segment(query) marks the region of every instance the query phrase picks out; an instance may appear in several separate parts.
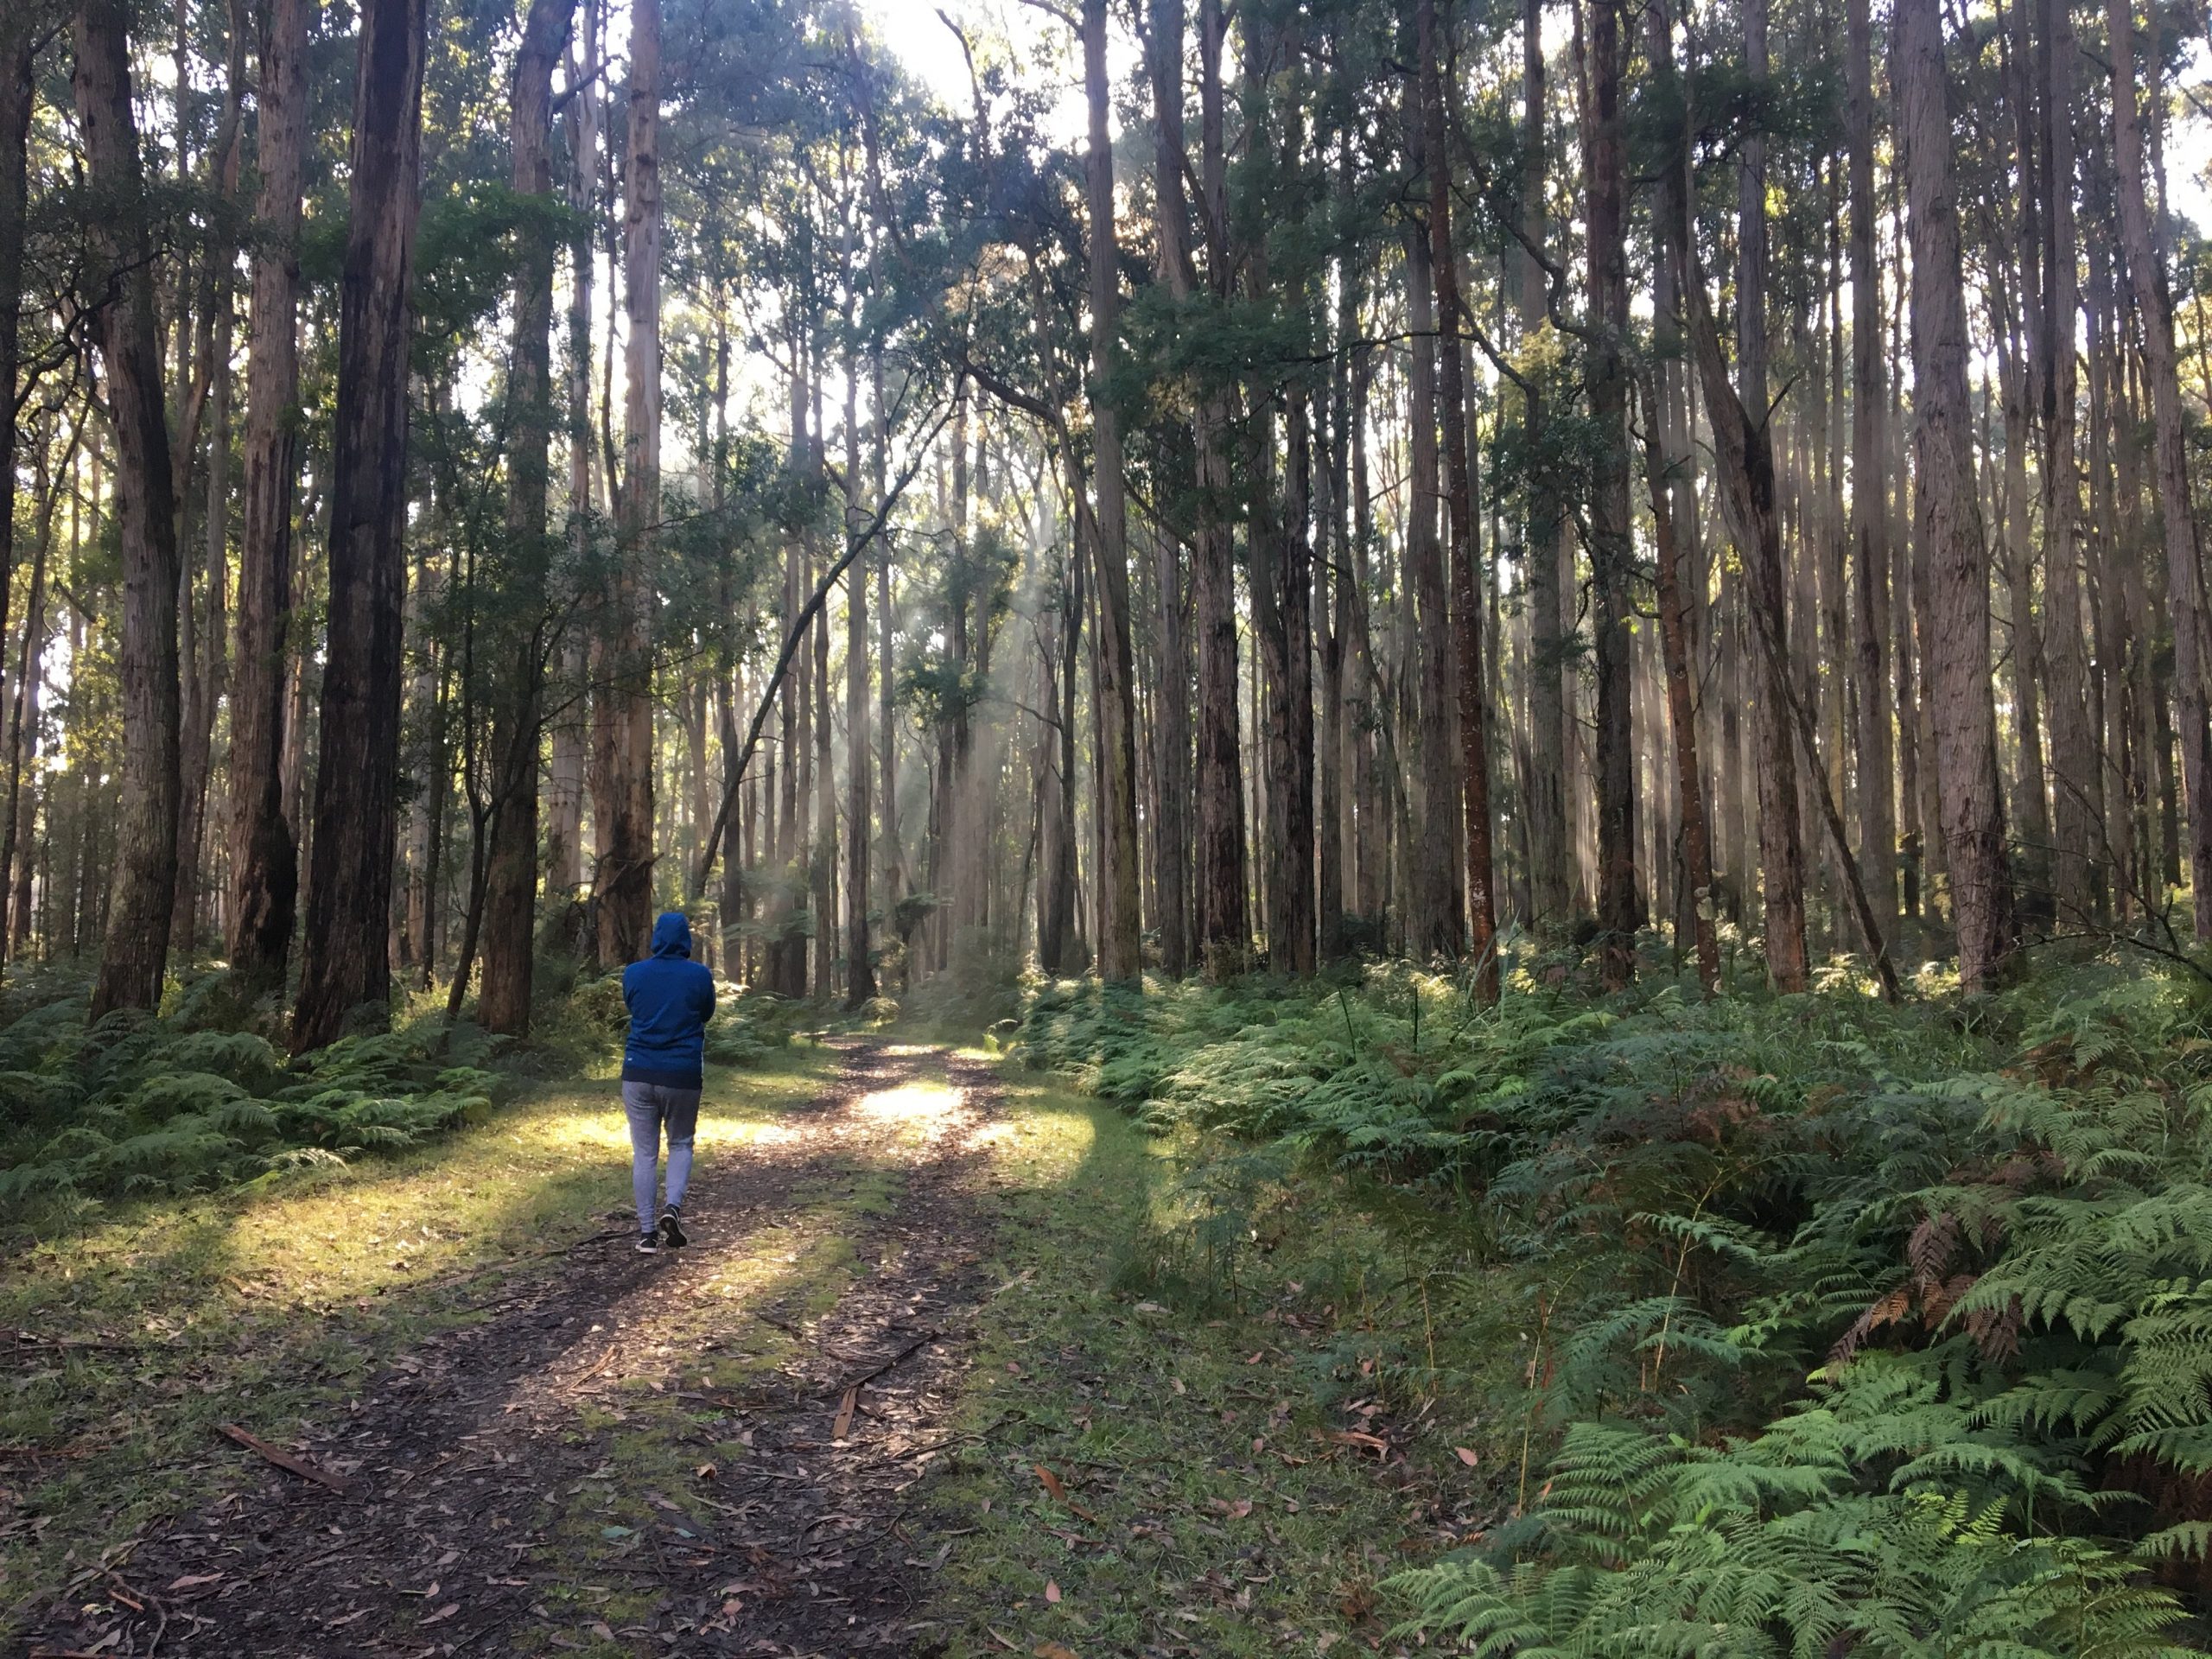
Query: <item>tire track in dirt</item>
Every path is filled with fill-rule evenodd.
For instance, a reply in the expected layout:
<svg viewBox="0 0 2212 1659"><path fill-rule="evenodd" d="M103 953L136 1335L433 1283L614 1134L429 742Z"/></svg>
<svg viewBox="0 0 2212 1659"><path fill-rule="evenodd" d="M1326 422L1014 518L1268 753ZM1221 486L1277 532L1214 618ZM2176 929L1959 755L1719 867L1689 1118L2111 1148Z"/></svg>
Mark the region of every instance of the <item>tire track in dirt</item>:
<svg viewBox="0 0 2212 1659"><path fill-rule="evenodd" d="M32 1650L269 1659L578 1651L785 1656L910 1653L925 1647L917 1624L933 1548L903 1522L921 1512L919 1484L957 1442L950 1426L989 1229L981 1135L995 1108L991 1072L938 1049L855 1046L823 1094L755 1141L704 1160L685 1207L695 1243L673 1258L638 1256L624 1237L586 1244L554 1269L513 1282L485 1322L451 1331L395 1359L353 1402L285 1446L353 1485L344 1494L255 1462L251 1478L132 1551L112 1574L86 1576L50 1611ZM827 1311L805 1324L798 1280L733 1303L702 1294L722 1269L753 1270L747 1251L796 1234L819 1245L849 1240L857 1264ZM635 1526L600 1525L609 1496L647 1461L646 1517ZM824 1195L885 1167L895 1171L888 1207L836 1209ZM789 1339L777 1363L718 1386L704 1379L747 1360L771 1330ZM688 1413L676 1433L640 1443L633 1417L667 1418L671 1399ZM717 1460L710 1448L735 1442L749 1454Z"/></svg>

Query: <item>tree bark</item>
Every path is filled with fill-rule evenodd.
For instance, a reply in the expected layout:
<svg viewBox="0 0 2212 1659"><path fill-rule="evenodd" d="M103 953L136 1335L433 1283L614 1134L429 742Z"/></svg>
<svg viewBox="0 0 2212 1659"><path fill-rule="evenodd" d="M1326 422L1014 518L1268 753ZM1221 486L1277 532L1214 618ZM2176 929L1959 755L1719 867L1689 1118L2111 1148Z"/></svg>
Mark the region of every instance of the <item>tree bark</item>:
<svg viewBox="0 0 2212 1659"><path fill-rule="evenodd" d="M28 197L28 136L35 99L34 68L40 28L46 22L43 6L27 3L11 6L0 20L0 635L4 628L15 564L15 518L19 429L16 390L20 359L20 323ZM7 880L11 865L0 861L0 881ZM9 812L13 823L16 784L11 782ZM10 767L17 766L21 753L11 742ZM19 683L14 702L20 710L23 692ZM36 556L42 572L44 548Z"/></svg>
<svg viewBox="0 0 2212 1659"><path fill-rule="evenodd" d="M1435 0L1417 0L1420 99L1427 174L1430 263L1435 285L1447 529L1450 539L1465 834L1470 949L1475 961L1475 995L1479 1002L1494 1003L1499 992L1489 784L1488 712L1484 678L1477 537L1467 441L1461 338L1466 331L1451 220L1451 170ZM1632 904L1633 865L1628 874ZM1625 306L1624 269L1621 300Z"/></svg>
<svg viewBox="0 0 2212 1659"><path fill-rule="evenodd" d="M2043 346L2044 452L2044 658L2048 671L2051 769L2054 896L2062 918L2071 926L2102 917L2107 905L2097 854L2103 841L2102 774L2090 719L2080 575L2079 483L2075 454L2077 257L2074 205L2075 176L2073 105L2080 55L2069 0L2045 0L2049 73L2044 112L2048 172L2043 197L2047 205L2049 233Z"/></svg>
<svg viewBox="0 0 2212 1659"><path fill-rule="evenodd" d="M518 251L514 294L514 322L506 399L505 605L540 613L511 645L491 739L493 773L481 928L483 972L478 1018L487 1031L522 1036L530 1028L535 957L535 907L538 868L539 755L544 716L544 681L553 622L543 608L553 559L548 518L553 404L550 345L556 247L550 238L527 228ZM516 60L511 111L512 187L520 199L550 200L552 194L551 82L573 16L574 0L531 0Z"/></svg>
<svg viewBox="0 0 2212 1659"><path fill-rule="evenodd" d="M47 630L46 608L47 575L54 541L54 521L64 481L73 467L75 443L65 453L59 476L50 476L47 434L38 435L37 474L41 501L36 539L34 545L21 652L11 701L6 741L9 772L3 846L0 844L0 884L4 884L6 926L0 933L0 957L18 954L29 940L35 791L25 789L25 775L35 761ZM78 521L73 503L73 530Z"/></svg>
<svg viewBox="0 0 2212 1659"><path fill-rule="evenodd" d="M660 508L660 270L663 222L660 175L661 23L659 0L634 0L631 14L631 58L622 250L626 322L622 486L617 504L620 554L606 614L607 636L598 693L606 706L596 717L602 855L596 880L599 952L603 964L620 964L641 958L649 942L654 887L654 785L651 644L647 597Z"/></svg>
<svg viewBox="0 0 2212 1659"><path fill-rule="evenodd" d="M324 1046L340 1035L353 1011L365 1005L375 1026L388 1021L391 982L387 938L396 831L402 683L410 281L419 204L419 162L425 16L423 0L363 0L349 192L350 221L341 289L329 542L329 634L323 681L301 984L291 1036L296 1052Z"/></svg>
<svg viewBox="0 0 2212 1659"><path fill-rule="evenodd" d="M1086 177L1092 347L1095 530L1101 636L1098 640L1099 804L1103 857L1100 881L1099 968L1108 980L1134 980L1141 975L1140 858L1135 794L1134 708L1124 480L1119 416L1109 388L1118 351L1116 247L1106 44L1107 0L1084 0L1082 30L1089 122Z"/></svg>
<svg viewBox="0 0 2212 1659"><path fill-rule="evenodd" d="M1231 485L1225 435L1230 418L1230 395L1223 385L1204 378L1197 388L1194 440L1198 525L1192 557L1198 689L1196 745L1197 909L1202 967L1215 980L1242 970L1249 955L1242 754L1237 707L1238 677L1233 543L1230 518ZM1217 313L1226 305L1231 276L1227 245L1226 153L1221 62L1227 22L1222 0L1199 0L1201 144L1200 211L1208 286Z"/></svg>
<svg viewBox="0 0 2212 1659"><path fill-rule="evenodd" d="M1886 938L1894 938L1897 915L1897 817L1887 652L1891 605L1882 421L1884 412L1882 334L1876 239L1878 210L1874 194L1872 35L1869 0L1847 0L1849 255L1852 287L1852 479L1850 532L1853 565L1859 850L1875 914Z"/></svg>
<svg viewBox="0 0 2212 1659"><path fill-rule="evenodd" d="M94 1022L116 1008L154 1009L159 1003L175 897L180 721L176 609L180 557L156 314L156 257L132 104L126 7L118 0L84 0L76 13L74 91L90 181L107 203L91 230L93 251L108 273L98 309L98 334L116 447L114 486L124 589L119 657L123 747L115 874L106 938L88 1013Z"/></svg>
<svg viewBox="0 0 2212 1659"><path fill-rule="evenodd" d="M864 565L848 571L845 652L848 783L846 858L848 1007L857 1008L877 995L869 913L873 843L871 833L871 772L869 652L867 601L869 572ZM849 345L845 364L846 486L846 534L849 543L864 533L868 513L855 493L863 475L857 391L860 376L857 353ZM849 248L846 265L849 289L853 271Z"/></svg>
<svg viewBox="0 0 2212 1659"><path fill-rule="evenodd" d="M1160 969L1170 977L1180 978L1191 972L1192 911L1190 851L1192 789L1189 647L1184 633L1182 538L1164 524L1157 539L1157 622L1164 682L1160 699L1154 766ZM1189 213L1184 182L1186 162L1183 114L1184 0L1150 0L1148 62L1155 118L1154 194L1159 275L1177 306L1188 311L1195 294L1196 280L1189 248Z"/></svg>
<svg viewBox="0 0 2212 1659"><path fill-rule="evenodd" d="M1951 169L1948 77L1938 0L1897 0L1896 49L1912 244L1912 321L1916 427L1916 526L1929 559L1936 754L1942 827L1958 942L1961 987L1971 993L1988 989L2013 943L2013 899L2006 855L1991 678L1988 578L1973 473L1967 365L1969 346L1961 271L1958 221Z"/></svg>
<svg viewBox="0 0 2212 1659"><path fill-rule="evenodd" d="M566 194L574 224L569 251L570 298L567 319L566 377L566 439L569 468L567 507L575 561L581 570L588 560L594 506L590 385L593 250L590 232L598 140L595 98L598 11L597 0L584 0L580 53L571 53L569 82L580 89L569 103L570 165ZM573 906L583 886L582 807L586 786L588 717L583 701L588 664L584 641L572 635L563 645L560 679L568 705L553 726L546 801L545 880L548 901Z"/></svg>
<svg viewBox="0 0 2212 1659"><path fill-rule="evenodd" d="M1610 989L1624 988L1634 976L1636 934L1643 918L1636 869L1635 763L1631 724L1629 610L1633 559L1626 426L1628 296L1626 261L1626 166L1622 51L1617 0L1593 0L1590 31L1592 117L1589 130L1587 232L1593 334L1586 347L1591 412L1597 429L1590 513L1591 555L1595 595L1594 648L1599 875L1598 912L1601 980Z"/></svg>
<svg viewBox="0 0 2212 1659"><path fill-rule="evenodd" d="M2180 746L2195 937L2212 939L2212 725L2207 718L2204 593L2188 470L2186 421L2178 391L2171 293L2163 251L2152 232L2137 91L2134 26L2131 0L2107 0L2108 43L2111 51L2121 239L2133 285L2155 430L2155 474L2173 626L2173 701Z"/></svg>
<svg viewBox="0 0 2212 1659"><path fill-rule="evenodd" d="M1407 904L1409 950L1417 957L1457 957L1465 932L1455 879L1461 854L1459 830L1462 804L1451 738L1454 679L1446 567L1439 540L1440 464L1437 432L1438 404L1434 270L1425 228L1409 222L1406 228L1405 274L1411 358L1408 394L1411 515L1404 529L1407 592L1414 620L1412 658L1400 669L1410 682L1415 715L1414 734L1421 785ZM1425 139L1418 164L1426 166Z"/></svg>

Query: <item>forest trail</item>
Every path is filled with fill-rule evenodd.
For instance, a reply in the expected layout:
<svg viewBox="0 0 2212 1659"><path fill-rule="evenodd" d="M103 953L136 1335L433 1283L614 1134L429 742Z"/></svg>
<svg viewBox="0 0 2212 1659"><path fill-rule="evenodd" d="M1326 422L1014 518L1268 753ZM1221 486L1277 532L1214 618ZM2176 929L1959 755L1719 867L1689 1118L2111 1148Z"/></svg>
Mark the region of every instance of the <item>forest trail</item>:
<svg viewBox="0 0 2212 1659"><path fill-rule="evenodd" d="M803 1656L915 1650L924 1552L910 1526L918 1479L960 1439L950 1427L990 1232L980 1135L994 1116L996 1090L989 1067L938 1049L855 1044L820 1094L741 1149L705 1158L686 1206L694 1243L678 1253L637 1255L626 1222L506 1287L485 1318L400 1353L346 1407L286 1446L347 1489L344 1492L249 1458L254 1475L143 1542L92 1594L105 1598L96 1621L57 1608L31 1650L183 1656L601 1652Z"/></svg>

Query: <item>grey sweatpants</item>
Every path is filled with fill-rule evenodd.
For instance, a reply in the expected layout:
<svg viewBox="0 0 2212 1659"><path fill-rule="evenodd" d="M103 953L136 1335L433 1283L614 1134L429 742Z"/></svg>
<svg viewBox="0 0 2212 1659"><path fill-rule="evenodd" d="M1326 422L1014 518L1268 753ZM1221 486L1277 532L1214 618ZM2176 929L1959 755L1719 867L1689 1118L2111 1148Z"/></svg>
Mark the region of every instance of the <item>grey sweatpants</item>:
<svg viewBox="0 0 2212 1659"><path fill-rule="evenodd" d="M691 1167L701 1090L672 1088L649 1083L626 1081L622 1084L622 1100L630 1130L633 1153L633 1194L640 1232L652 1231L658 1216L654 1202L661 1139L664 1125L668 1153L665 1186L665 1205L679 1208L683 1199Z"/></svg>

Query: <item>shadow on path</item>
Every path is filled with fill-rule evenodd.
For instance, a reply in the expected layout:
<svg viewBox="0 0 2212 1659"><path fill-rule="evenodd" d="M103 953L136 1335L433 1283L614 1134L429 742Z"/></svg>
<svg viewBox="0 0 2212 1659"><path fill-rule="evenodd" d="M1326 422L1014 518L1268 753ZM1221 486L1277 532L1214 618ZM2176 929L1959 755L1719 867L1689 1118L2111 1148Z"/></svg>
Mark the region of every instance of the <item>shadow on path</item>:
<svg viewBox="0 0 2212 1659"><path fill-rule="evenodd" d="M638 1256L625 1230L509 1287L482 1319L404 1353L371 1380L339 1420L315 1425L284 1447L349 1484L343 1494L257 1463L261 1478L213 1498L48 1614L33 1651L292 1659L292 1656L600 1653L810 1656L913 1652L924 1562L900 1521L913 1510L914 1485L952 1446L951 1417L989 1224L978 1136L993 1107L989 1071L932 1049L863 1046L811 1104L703 1166L685 1207L695 1243L675 1255Z"/></svg>

